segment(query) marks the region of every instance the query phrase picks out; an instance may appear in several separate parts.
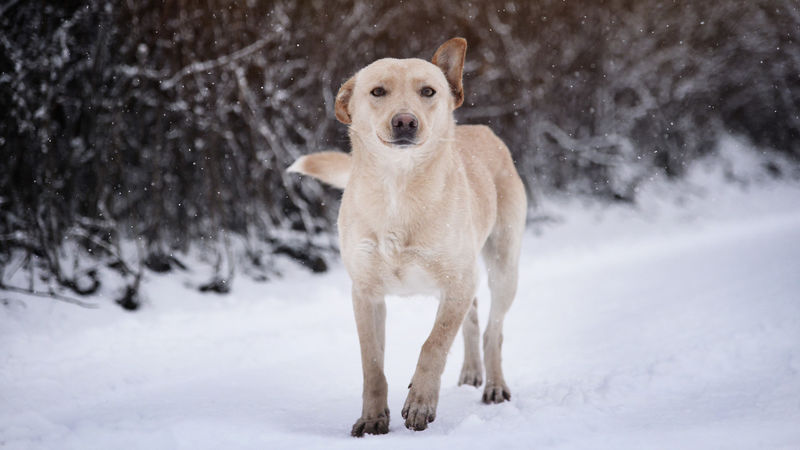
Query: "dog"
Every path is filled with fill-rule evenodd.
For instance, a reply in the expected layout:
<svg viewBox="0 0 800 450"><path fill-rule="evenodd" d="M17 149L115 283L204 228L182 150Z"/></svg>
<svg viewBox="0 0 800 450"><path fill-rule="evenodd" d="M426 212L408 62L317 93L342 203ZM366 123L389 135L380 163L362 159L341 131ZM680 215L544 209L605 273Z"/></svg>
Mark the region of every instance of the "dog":
<svg viewBox="0 0 800 450"><path fill-rule="evenodd" d="M433 329L423 345L402 412L406 428L419 431L435 420L441 379L447 354L460 327L462 331L466 354L458 383L479 387L484 380L480 354L476 291L479 282L478 259L481 254L487 269L492 302L483 341L486 382L482 398L484 403L498 403L511 399L500 365L504 318L516 294L519 256L527 209L525 189L507 147L487 126L456 125L453 113L464 101L462 76L467 44L463 38L452 38L440 46L430 62L420 59L380 59L360 70L342 85L335 99L335 117L348 127L352 153L328 151L302 156L286 170L307 175L344 190L338 218L340 253L352 282L352 298L360 346L363 375L363 412L352 428L353 437L389 432L388 386L383 370L385 338L385 295L434 294L440 299Z"/></svg>

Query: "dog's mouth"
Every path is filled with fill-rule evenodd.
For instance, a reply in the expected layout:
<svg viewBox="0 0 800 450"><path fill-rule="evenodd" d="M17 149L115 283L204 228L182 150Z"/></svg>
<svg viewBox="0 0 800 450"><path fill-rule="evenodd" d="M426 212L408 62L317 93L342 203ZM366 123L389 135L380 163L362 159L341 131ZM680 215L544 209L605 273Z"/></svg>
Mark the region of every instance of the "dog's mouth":
<svg viewBox="0 0 800 450"><path fill-rule="evenodd" d="M391 147L407 147L418 146L420 143L414 140L407 138L401 138L388 141L379 136L378 135L379 140L385 145Z"/></svg>

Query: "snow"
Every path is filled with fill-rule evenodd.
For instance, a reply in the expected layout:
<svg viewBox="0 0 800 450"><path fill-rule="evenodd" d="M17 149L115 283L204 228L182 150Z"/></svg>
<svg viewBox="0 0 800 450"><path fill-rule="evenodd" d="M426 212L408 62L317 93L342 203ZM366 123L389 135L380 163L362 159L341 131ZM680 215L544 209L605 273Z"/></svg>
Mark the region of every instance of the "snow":
<svg viewBox="0 0 800 450"><path fill-rule="evenodd" d="M147 304L137 313L126 313L107 299L94 299L101 307L93 310L2 291L0 311L0 448L13 449L387 448L799 448L800 444L800 188L797 182L715 183L701 163L686 183L675 185L657 181L645 187L637 207L600 205L572 199L540 199L539 214L553 220L534 222L524 242L519 293L505 326L504 366L513 401L491 406L480 404L481 390L456 384L464 351L459 336L451 352L443 378L437 419L427 431L415 433L404 429L400 412L421 345L432 323L436 305L430 298L390 298L388 304L386 375L389 382L390 434L354 439L348 432L360 413L361 371L347 275L339 262L327 273L317 276L283 261L284 277L264 284L238 277L229 296L202 294L186 288L196 274L147 275L142 287ZM484 284L478 294L482 326L488 314L488 291Z"/></svg>

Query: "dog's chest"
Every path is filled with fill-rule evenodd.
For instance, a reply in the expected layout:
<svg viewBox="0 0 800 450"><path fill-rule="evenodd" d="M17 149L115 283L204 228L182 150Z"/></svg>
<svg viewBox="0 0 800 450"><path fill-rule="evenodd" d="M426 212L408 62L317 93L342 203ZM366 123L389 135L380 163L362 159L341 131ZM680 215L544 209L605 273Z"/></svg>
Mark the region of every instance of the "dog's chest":
<svg viewBox="0 0 800 450"><path fill-rule="evenodd" d="M438 285L433 276L423 267L417 264L412 263L394 267L388 275L385 281L387 294L404 296L411 295L434 295L439 292Z"/></svg>
<svg viewBox="0 0 800 450"><path fill-rule="evenodd" d="M438 293L438 284L430 269L431 265L429 252L419 246L411 245L401 233L385 232L374 243L374 250L382 268L382 277L387 294L394 295L429 295Z"/></svg>

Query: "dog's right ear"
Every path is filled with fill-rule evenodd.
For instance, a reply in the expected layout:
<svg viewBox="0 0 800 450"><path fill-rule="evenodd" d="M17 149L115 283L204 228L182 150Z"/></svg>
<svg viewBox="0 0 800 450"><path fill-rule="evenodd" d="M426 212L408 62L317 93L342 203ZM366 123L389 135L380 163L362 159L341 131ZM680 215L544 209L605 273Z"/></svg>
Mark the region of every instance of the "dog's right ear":
<svg viewBox="0 0 800 450"><path fill-rule="evenodd" d="M349 103L352 96L355 83L355 75L346 81L341 87L338 92L335 101L335 115L338 120L344 124L350 124L352 120L349 109Z"/></svg>

